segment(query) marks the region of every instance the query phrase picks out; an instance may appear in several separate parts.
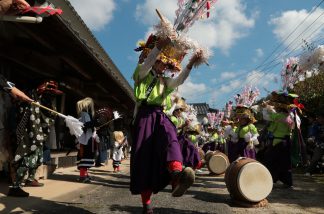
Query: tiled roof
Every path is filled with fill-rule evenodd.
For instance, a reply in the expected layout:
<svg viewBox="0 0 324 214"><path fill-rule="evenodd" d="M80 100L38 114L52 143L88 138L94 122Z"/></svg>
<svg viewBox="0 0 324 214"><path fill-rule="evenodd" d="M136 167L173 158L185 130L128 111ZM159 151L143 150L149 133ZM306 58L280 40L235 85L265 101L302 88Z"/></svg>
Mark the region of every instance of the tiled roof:
<svg viewBox="0 0 324 214"><path fill-rule="evenodd" d="M112 76L113 79L119 84L122 89L126 91L129 97L135 102L135 98L133 94L133 89L122 74L98 41L90 30L75 10L71 4L68 0L52 0L51 3L53 3L57 8L61 8L63 11L62 15L56 17L62 20L63 23L68 26L75 35L88 49L97 60L99 64L103 66L108 74Z"/></svg>
<svg viewBox="0 0 324 214"><path fill-rule="evenodd" d="M195 109L196 110L198 115L206 115L209 111L209 105L206 103L192 103L189 105L192 105Z"/></svg>

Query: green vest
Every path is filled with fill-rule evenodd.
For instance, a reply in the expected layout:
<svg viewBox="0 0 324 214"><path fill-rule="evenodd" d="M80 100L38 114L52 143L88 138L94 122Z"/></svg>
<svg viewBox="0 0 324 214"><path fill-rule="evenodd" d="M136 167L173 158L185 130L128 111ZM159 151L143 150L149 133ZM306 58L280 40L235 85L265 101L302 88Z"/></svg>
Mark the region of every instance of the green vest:
<svg viewBox="0 0 324 214"><path fill-rule="evenodd" d="M268 128L268 131L272 133L275 138L283 138L286 136L290 136L291 134L291 130L289 126L285 121L288 115L287 113L270 113L270 120L271 122ZM273 145L275 145L281 142L283 140L281 139L274 139L273 141Z"/></svg>
<svg viewBox="0 0 324 214"><path fill-rule="evenodd" d="M253 135L258 134L257 128L252 124L248 124L250 125L247 125L243 127L239 127L234 131L238 134L238 138L244 138L245 135L249 132Z"/></svg>
<svg viewBox="0 0 324 214"><path fill-rule="evenodd" d="M148 88L148 87L155 77L153 75L150 71L147 76L142 79L144 80L139 81L139 73L140 67L141 65L139 64L136 69L133 75L133 78L135 82L134 89L134 94L136 98L137 102L141 102L145 100L146 100L147 104L150 105L164 106L166 111L167 110L171 108L171 98L170 94L175 90L171 88L167 88L164 84L164 88L161 94L160 90L161 88L160 79L158 79L151 92L147 99L146 98L146 92ZM166 80L166 77L162 77L165 78Z"/></svg>

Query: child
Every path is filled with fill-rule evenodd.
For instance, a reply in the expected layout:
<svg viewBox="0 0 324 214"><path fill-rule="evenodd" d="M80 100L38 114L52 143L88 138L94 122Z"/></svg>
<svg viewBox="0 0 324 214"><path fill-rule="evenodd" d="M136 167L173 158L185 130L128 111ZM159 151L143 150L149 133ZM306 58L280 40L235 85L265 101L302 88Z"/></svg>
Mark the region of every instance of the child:
<svg viewBox="0 0 324 214"><path fill-rule="evenodd" d="M122 131L114 131L114 135L115 141L113 145L113 165L114 173L119 173L120 171L120 166L123 154L123 148L125 141L126 138L124 136Z"/></svg>
<svg viewBox="0 0 324 214"><path fill-rule="evenodd" d="M94 104L92 98L88 97L77 102L77 112L80 117L80 121L84 123L84 131L78 139L79 145L80 146L77 157L78 161L77 162L77 166L80 171L80 176L79 181L85 183L90 183L90 178L88 174L88 169L94 165L95 156L97 152L97 148L98 138L94 129L94 123L93 119L94 113Z"/></svg>

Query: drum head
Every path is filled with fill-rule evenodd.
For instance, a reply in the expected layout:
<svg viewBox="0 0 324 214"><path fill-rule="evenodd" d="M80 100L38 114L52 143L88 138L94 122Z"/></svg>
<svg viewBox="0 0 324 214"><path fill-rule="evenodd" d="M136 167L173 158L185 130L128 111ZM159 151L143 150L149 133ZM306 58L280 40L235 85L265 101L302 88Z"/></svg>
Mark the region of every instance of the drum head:
<svg viewBox="0 0 324 214"><path fill-rule="evenodd" d="M237 183L238 189L242 196L248 200L249 201L256 202L260 201L264 199L271 193L273 185L273 182L272 177L270 173L267 168L260 163L258 162L251 162L246 164L241 168L239 173L237 177Z"/></svg>
<svg viewBox="0 0 324 214"><path fill-rule="evenodd" d="M216 174L220 174L224 173L229 165L229 161L228 160L225 156L218 154L214 155L209 159L208 165L208 169L212 172Z"/></svg>

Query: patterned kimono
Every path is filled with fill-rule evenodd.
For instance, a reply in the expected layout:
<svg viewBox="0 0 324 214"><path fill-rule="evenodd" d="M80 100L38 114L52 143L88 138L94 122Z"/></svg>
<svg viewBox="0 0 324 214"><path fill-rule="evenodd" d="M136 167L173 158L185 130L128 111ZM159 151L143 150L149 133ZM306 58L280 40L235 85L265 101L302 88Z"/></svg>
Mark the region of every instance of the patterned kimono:
<svg viewBox="0 0 324 214"><path fill-rule="evenodd" d="M50 127L54 122L53 116L46 111L42 110L38 107L31 105L22 105L19 110L22 116L18 124L16 132L17 136L17 148L14 157L14 164L17 168L16 182L15 183L16 185L20 185L28 170L28 180L33 180L37 169L43 162L43 145L47 138L50 131ZM32 97L35 100L41 101L39 96L37 96L36 92L33 92Z"/></svg>

